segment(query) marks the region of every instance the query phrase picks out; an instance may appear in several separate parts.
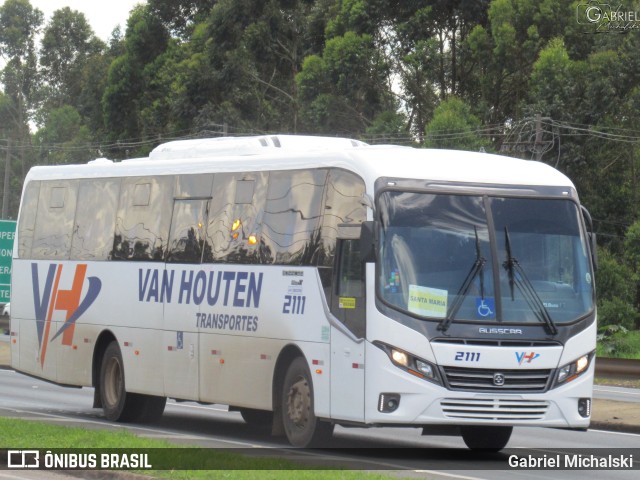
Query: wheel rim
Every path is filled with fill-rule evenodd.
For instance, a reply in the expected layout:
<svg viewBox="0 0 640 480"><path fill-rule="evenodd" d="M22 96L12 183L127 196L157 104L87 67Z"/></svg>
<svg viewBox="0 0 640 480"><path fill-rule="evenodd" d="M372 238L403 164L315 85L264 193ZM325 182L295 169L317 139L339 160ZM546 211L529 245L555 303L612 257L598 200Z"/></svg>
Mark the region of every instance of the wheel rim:
<svg viewBox="0 0 640 480"><path fill-rule="evenodd" d="M117 405L120 399L123 385L123 381L121 365L117 358L110 358L107 363L105 370L105 377L104 394L106 402L109 406L113 406Z"/></svg>
<svg viewBox="0 0 640 480"><path fill-rule="evenodd" d="M291 420L292 424L298 428L302 429L309 423L309 413L311 409L311 393L308 380L300 376L291 386L287 395L287 417Z"/></svg>

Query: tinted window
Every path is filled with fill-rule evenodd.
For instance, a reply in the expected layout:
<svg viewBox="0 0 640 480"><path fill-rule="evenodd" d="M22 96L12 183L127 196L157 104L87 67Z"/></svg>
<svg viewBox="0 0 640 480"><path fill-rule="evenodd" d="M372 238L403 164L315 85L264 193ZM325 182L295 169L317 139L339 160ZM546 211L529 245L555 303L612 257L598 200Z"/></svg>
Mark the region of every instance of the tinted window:
<svg viewBox="0 0 640 480"><path fill-rule="evenodd" d="M196 199L197 200L181 199L176 199L174 205L167 257L167 262L194 263L201 263L203 251L205 247L205 228L207 217L207 210L208 200Z"/></svg>
<svg viewBox="0 0 640 480"><path fill-rule="evenodd" d="M263 240L274 256L275 263L284 264L313 265L318 257L318 251L321 247L320 235L324 210L323 204L328 172L324 170L274 172L270 174L268 191L263 223Z"/></svg>
<svg viewBox="0 0 640 480"><path fill-rule="evenodd" d="M78 193L78 200L71 251L71 258L79 260L106 260L112 248L116 214L120 189L120 179L92 179L81 181Z"/></svg>
<svg viewBox="0 0 640 480"><path fill-rule="evenodd" d="M32 181L27 184L24 190L18 225L18 254L20 258L29 258L31 255L32 245L34 237L34 231L40 191L40 181Z"/></svg>
<svg viewBox="0 0 640 480"><path fill-rule="evenodd" d="M209 262L242 263L272 263L273 254L262 240L262 219L267 191L268 173L229 173L215 175L207 231L207 241L212 250L205 252L204 261Z"/></svg>
<svg viewBox="0 0 640 480"><path fill-rule="evenodd" d="M162 261L168 238L173 200L174 177L170 176L123 178L122 183L120 203L116 219L116 228L113 242L112 259L117 260L145 260Z"/></svg>
<svg viewBox="0 0 640 480"><path fill-rule="evenodd" d="M366 220L366 208L362 203L365 187L363 180L353 173L337 169L330 169L327 186L321 237L321 247L318 249L315 264L329 266L333 265L338 228L338 224L358 224Z"/></svg>
<svg viewBox="0 0 640 480"><path fill-rule="evenodd" d="M31 257L35 259L65 259L69 258L74 221L78 184L77 180L44 182L40 188L36 221Z"/></svg>

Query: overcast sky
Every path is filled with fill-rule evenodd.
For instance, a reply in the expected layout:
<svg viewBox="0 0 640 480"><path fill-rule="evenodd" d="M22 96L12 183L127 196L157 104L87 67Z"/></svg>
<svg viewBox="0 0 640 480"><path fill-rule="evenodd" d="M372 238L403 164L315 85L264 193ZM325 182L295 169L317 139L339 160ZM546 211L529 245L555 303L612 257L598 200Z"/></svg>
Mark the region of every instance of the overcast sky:
<svg viewBox="0 0 640 480"><path fill-rule="evenodd" d="M93 30L98 37L104 41L107 41L115 27L119 24L122 28L123 35L126 28L126 21L132 8L139 3L145 3L145 0L29 0L32 6L39 9L44 13L45 25L49 22L54 11L67 6L72 9L84 13Z"/></svg>

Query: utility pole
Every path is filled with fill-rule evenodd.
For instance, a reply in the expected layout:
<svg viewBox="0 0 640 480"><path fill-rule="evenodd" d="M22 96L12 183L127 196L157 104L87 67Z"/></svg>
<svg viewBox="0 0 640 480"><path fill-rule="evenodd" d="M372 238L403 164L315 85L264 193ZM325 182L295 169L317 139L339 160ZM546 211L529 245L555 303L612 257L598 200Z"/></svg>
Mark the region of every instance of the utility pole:
<svg viewBox="0 0 640 480"><path fill-rule="evenodd" d="M2 219L8 219L9 200L10 170L11 146L10 139L7 139L7 145L5 165L4 178L3 198L2 205Z"/></svg>
<svg viewBox="0 0 640 480"><path fill-rule="evenodd" d="M534 151L537 161L541 161L542 156L543 152L542 139L542 134L541 115L536 113L535 120L535 136Z"/></svg>

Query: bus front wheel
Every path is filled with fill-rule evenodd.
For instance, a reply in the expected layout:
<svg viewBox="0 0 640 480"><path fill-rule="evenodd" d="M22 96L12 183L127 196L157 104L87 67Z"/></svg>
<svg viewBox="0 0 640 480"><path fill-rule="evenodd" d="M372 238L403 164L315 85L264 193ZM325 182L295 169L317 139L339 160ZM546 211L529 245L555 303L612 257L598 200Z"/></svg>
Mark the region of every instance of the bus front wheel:
<svg viewBox="0 0 640 480"><path fill-rule="evenodd" d="M302 447L321 446L329 440L333 431L333 425L318 419L314 414L313 385L311 375L306 360L302 357L296 357L289 366L284 379L282 397L282 414L285 433L289 441L293 446Z"/></svg>
<svg viewBox="0 0 640 480"><path fill-rule="evenodd" d="M266 429L271 427L273 422L273 412L248 408L241 408L239 411L244 421L248 424L256 428L261 429Z"/></svg>
<svg viewBox="0 0 640 480"><path fill-rule="evenodd" d="M468 448L475 450L498 451L503 449L507 444L512 433L513 427L509 426L463 426L460 428L462 437Z"/></svg>

